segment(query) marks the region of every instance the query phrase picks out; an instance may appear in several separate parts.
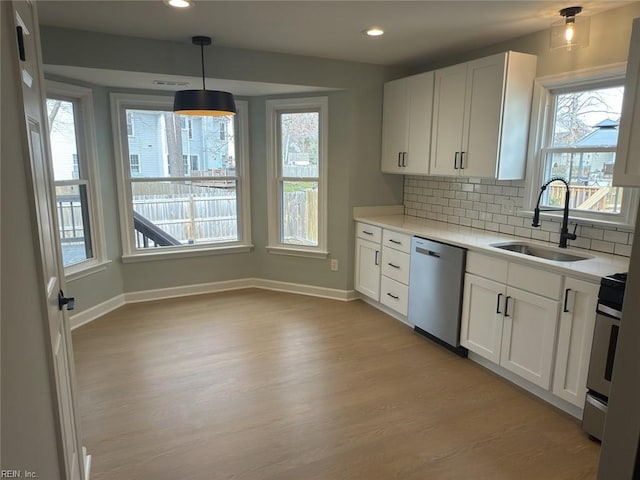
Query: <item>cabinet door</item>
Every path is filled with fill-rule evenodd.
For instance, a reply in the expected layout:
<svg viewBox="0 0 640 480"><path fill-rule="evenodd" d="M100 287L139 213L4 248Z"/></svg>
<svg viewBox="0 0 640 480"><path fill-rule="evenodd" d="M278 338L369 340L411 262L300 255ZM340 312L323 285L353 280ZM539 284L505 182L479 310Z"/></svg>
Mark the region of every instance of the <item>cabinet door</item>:
<svg viewBox="0 0 640 480"><path fill-rule="evenodd" d="M431 133L435 72L427 72L422 74L413 76L408 78L410 88L408 126L409 131L408 142L408 148L402 160L404 174L419 174L424 175L429 174L429 167L431 140Z"/></svg>
<svg viewBox="0 0 640 480"><path fill-rule="evenodd" d="M436 71L435 76L431 155L431 174L456 175L460 172L458 168L459 161L458 157L462 143L462 134L465 106L465 90L467 74L467 63L441 69Z"/></svg>
<svg viewBox="0 0 640 480"><path fill-rule="evenodd" d="M497 173L497 165L499 152L505 73L505 54L499 54L473 61L468 63L467 72L464 128L463 129L461 172L465 175L472 176L495 178Z"/></svg>
<svg viewBox="0 0 640 480"><path fill-rule="evenodd" d="M505 285L470 274L466 274L464 287L460 343L468 349L494 362L499 364L503 329L503 317L505 298Z"/></svg>
<svg viewBox="0 0 640 480"><path fill-rule="evenodd" d="M500 365L542 388L549 390L551 385L551 380L558 313L558 302L517 289L507 286L508 305L505 309Z"/></svg>
<svg viewBox="0 0 640 480"><path fill-rule="evenodd" d="M565 295L563 309L560 316L553 387L553 393L567 401L581 408L584 406L586 389L587 375L594 329L599 286L594 284L566 277L565 284Z"/></svg>
<svg viewBox="0 0 640 480"><path fill-rule="evenodd" d="M355 289L360 292L377 301L379 300L380 274L380 261L381 249L380 244L358 238L356 241L355 287Z"/></svg>
<svg viewBox="0 0 640 480"><path fill-rule="evenodd" d="M408 79L404 78L397 80L385 83L384 87L383 108L382 151L381 170L388 173L405 173L402 164L402 152L408 151L409 119L409 105L410 85Z"/></svg>
<svg viewBox="0 0 640 480"><path fill-rule="evenodd" d="M640 137L637 133L640 125L640 19L634 19L629 52L625 82L625 89L619 131L618 145L613 178L613 186L640 186Z"/></svg>

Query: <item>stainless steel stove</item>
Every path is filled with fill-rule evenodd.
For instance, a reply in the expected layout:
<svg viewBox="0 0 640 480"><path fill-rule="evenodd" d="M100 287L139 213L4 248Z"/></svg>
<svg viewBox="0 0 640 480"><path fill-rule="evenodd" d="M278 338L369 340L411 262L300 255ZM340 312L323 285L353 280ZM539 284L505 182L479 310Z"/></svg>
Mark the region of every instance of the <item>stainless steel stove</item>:
<svg viewBox="0 0 640 480"><path fill-rule="evenodd" d="M605 277L601 280L594 333L587 382L588 392L586 396L582 425L583 429L594 439L602 440L607 408L619 329L622 316L623 301L627 275L625 272Z"/></svg>

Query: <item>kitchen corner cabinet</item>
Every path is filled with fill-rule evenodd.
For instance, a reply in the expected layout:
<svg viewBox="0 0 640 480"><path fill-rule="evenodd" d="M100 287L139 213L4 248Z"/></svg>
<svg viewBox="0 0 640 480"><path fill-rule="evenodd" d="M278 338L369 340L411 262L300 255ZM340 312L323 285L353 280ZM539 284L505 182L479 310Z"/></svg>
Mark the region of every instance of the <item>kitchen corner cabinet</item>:
<svg viewBox="0 0 640 480"><path fill-rule="evenodd" d="M424 175L429 173L429 164L432 110L434 81L434 72L427 72L421 74L388 82L384 86L383 112L382 148L381 171L387 173L412 174L420 174Z"/></svg>
<svg viewBox="0 0 640 480"><path fill-rule="evenodd" d="M613 179L613 186L640 186L640 137L638 133L640 129L640 17L634 20L627 65L624 96L620 123L618 144Z"/></svg>
<svg viewBox="0 0 640 480"><path fill-rule="evenodd" d="M358 222L356 226L357 230L356 235L355 275L354 284L355 290L377 301L380 297L381 250L381 239L382 228Z"/></svg>
<svg viewBox="0 0 640 480"><path fill-rule="evenodd" d="M536 69L536 56L515 52L506 52L435 71L430 164L430 173L436 175L458 175L493 178L506 180L524 178L527 144L533 87Z"/></svg>
<svg viewBox="0 0 640 480"><path fill-rule="evenodd" d="M584 408L587 377L594 330L599 287L598 285L567 277L565 281L564 302L559 325L553 389L554 394L579 407Z"/></svg>

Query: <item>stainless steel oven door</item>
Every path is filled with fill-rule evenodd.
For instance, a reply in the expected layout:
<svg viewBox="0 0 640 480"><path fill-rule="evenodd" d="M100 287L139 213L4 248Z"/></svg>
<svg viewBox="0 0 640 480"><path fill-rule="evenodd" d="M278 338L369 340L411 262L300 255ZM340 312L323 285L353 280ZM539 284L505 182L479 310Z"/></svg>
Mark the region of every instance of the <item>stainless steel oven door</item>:
<svg viewBox="0 0 640 480"><path fill-rule="evenodd" d="M611 380L612 373L620 321L620 312L605 306L599 305L596 317L593 341L587 381L587 387L591 390L608 398L610 390Z"/></svg>

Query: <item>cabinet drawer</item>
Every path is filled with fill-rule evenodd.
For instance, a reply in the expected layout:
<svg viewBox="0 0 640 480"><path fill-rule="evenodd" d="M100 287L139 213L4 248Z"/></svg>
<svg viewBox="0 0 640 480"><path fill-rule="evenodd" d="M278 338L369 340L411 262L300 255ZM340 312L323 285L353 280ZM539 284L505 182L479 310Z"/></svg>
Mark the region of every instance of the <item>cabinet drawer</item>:
<svg viewBox="0 0 640 480"><path fill-rule="evenodd" d="M545 271L515 263L509 263L508 273L506 282L509 286L519 288L551 299L558 300L561 294L562 279L561 275Z"/></svg>
<svg viewBox="0 0 640 480"><path fill-rule="evenodd" d="M411 247L411 236L406 234L400 233L391 230L383 229L383 245L409 254Z"/></svg>
<svg viewBox="0 0 640 480"><path fill-rule="evenodd" d="M405 284L409 284L409 274L410 258L409 254L389 248L385 245L382 252L382 274L401 283Z"/></svg>
<svg viewBox="0 0 640 480"><path fill-rule="evenodd" d="M408 286L382 275L381 279L380 302L390 308L406 316L408 308Z"/></svg>
<svg viewBox="0 0 640 480"><path fill-rule="evenodd" d="M509 265L507 261L474 252L468 252L466 259L466 271L470 273L502 283L506 283L507 279L508 265Z"/></svg>
<svg viewBox="0 0 640 480"><path fill-rule="evenodd" d="M361 238L368 240L379 243L381 242L382 234L382 228L375 226L359 222L357 222L356 227L356 237Z"/></svg>

